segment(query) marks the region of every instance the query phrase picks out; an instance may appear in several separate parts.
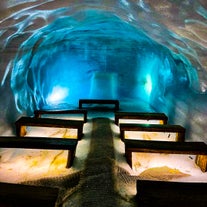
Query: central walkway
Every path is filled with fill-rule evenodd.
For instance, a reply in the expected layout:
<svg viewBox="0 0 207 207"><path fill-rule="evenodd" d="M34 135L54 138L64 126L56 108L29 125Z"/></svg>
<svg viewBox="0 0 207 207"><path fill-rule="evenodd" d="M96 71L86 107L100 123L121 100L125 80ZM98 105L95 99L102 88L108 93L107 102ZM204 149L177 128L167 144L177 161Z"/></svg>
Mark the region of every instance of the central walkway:
<svg viewBox="0 0 207 207"><path fill-rule="evenodd" d="M87 156L84 161L82 170L67 177L64 182L69 186L72 186L67 190L63 192L63 198L60 207L122 207L137 207L136 202L134 199L134 192L132 198L131 193L131 189L135 191L136 178L132 176L123 168L118 166L117 153L117 138L113 130L114 121L112 119L101 116L101 117L90 118L89 124L91 127L90 134L86 135L85 139L89 141L89 143L86 150L81 145L81 151L77 152L80 153L86 151L88 151ZM123 160L122 162L125 162L122 152L120 156L121 156ZM130 196L127 189L131 188L130 189ZM75 169L76 165L73 166Z"/></svg>
<svg viewBox="0 0 207 207"><path fill-rule="evenodd" d="M111 129L110 124L110 119L104 118L96 118L92 120L92 131L91 142L88 156L86 160L85 167L85 171L84 169L83 176L84 182L81 189L82 207L101 206L107 207L117 206L114 193L115 192L114 187L115 186L114 182L114 168L113 164L114 156L114 151L113 138Z"/></svg>

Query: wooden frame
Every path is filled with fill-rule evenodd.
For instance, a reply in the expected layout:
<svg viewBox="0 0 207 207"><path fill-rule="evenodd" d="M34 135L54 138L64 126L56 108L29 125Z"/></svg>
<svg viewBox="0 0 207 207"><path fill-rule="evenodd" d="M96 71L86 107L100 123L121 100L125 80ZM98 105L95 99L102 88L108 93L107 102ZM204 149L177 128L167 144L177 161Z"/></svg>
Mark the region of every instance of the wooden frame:
<svg viewBox="0 0 207 207"><path fill-rule="evenodd" d="M137 112L115 112L115 124L117 125L119 124L119 120L122 119L129 119L146 120L159 120L163 122L163 124L167 124L168 118L164 113L153 113Z"/></svg>
<svg viewBox="0 0 207 207"><path fill-rule="evenodd" d="M42 118L26 117L22 117L15 122L16 128L16 135L19 136L25 136L26 134L26 127L29 126L49 127L64 128L70 128L77 129L78 132L77 137L79 141L82 138L83 134L83 129L84 121L72 120L55 119L51 118Z"/></svg>
<svg viewBox="0 0 207 207"><path fill-rule="evenodd" d="M183 142L185 139L185 128L179 125L172 125L164 124L166 125L156 124L135 124L125 123L121 123L120 125L119 123L120 129L120 137L123 142L125 139L125 131L137 131L154 132L162 132L177 133L177 140L175 141Z"/></svg>
<svg viewBox="0 0 207 207"><path fill-rule="evenodd" d="M114 109L117 110L119 110L119 102L118 100L108 99L80 99L79 102L79 109L82 109L83 108L83 104L111 104L115 105Z"/></svg>
<svg viewBox="0 0 207 207"><path fill-rule="evenodd" d="M47 114L82 114L84 117L84 121L86 124L87 120L87 110L81 109L83 110L79 109L72 109L74 110L70 109L72 110L35 110L34 112L34 116L35 118L39 118L42 116L40 115Z"/></svg>
<svg viewBox="0 0 207 207"><path fill-rule="evenodd" d="M39 149L58 150L68 150L68 156L67 161L66 168L70 168L72 166L75 156L76 149L78 141L76 140L78 139L55 138L37 137L15 137L3 136L5 137L0 137L0 148L14 148L33 149Z"/></svg>
<svg viewBox="0 0 207 207"><path fill-rule="evenodd" d="M134 152L155 153L178 154L184 154L197 155L196 161L195 161L198 166L200 167L203 172L207 172L207 145L203 142L179 142L159 141L153 141L135 140L125 139L125 154L127 163L129 164L132 169L132 153Z"/></svg>
<svg viewBox="0 0 207 207"><path fill-rule="evenodd" d="M6 183L0 182L0 206L7 206L26 207L30 206L47 207L55 207L59 192L59 189L50 187L40 186L26 185L22 184Z"/></svg>
<svg viewBox="0 0 207 207"><path fill-rule="evenodd" d="M137 202L139 207L151 207L149 206L158 207L193 207L197 206L200 207L205 207L207 202L206 190L207 188L207 183L201 182L178 182L164 181L142 180L137 180L136 186L137 190Z"/></svg>

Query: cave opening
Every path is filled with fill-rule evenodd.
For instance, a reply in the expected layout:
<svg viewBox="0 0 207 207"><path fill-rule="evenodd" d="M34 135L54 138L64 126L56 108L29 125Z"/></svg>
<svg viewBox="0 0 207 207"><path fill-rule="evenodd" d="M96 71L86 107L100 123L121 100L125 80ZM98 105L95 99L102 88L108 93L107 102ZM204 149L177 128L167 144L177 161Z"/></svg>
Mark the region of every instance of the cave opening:
<svg viewBox="0 0 207 207"><path fill-rule="evenodd" d="M18 110L30 113L36 109L45 108L66 108L74 106L80 98L115 98L122 100L143 101L152 106L156 100L163 100L166 93L175 88L189 85L189 78L183 61L170 50L151 39L142 31L110 12L94 10L85 10L78 12L71 16L62 17L57 19L48 25L40 29L29 38L22 43L13 65L11 84Z"/></svg>

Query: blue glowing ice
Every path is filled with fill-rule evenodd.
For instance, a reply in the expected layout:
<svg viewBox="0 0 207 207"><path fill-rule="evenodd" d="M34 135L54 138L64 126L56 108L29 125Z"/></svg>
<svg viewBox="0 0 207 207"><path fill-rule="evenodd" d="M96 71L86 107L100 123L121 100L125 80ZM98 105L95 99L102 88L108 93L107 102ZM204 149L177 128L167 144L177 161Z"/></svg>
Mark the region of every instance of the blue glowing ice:
<svg viewBox="0 0 207 207"><path fill-rule="evenodd" d="M175 54L171 52L148 37L145 33L114 15L108 12L92 10L86 10L80 11L71 16L61 17L33 33L30 37L23 42L14 60L11 78L11 85L14 95L17 108L20 111L32 111L36 108L41 108L51 104L53 95L52 92L57 93L56 88L64 90L63 97L58 97L59 104L66 103L71 104L75 104L79 98L98 98L98 93L100 98L111 98L115 97L119 99L136 98L140 98L152 102L150 98L159 96L163 98L165 92L170 85L177 84L181 78L184 82L188 81L187 72L184 65L182 76L175 77L176 65L174 58ZM96 82L100 81L94 87L93 80L94 72L100 72L115 73L118 78L119 84L114 84L118 88L113 90L117 93L110 97L107 93L111 93L105 87L101 87L102 78L96 78ZM150 76L151 86L150 93L147 87L149 83ZM90 93L96 89L96 93ZM156 88L161 86L162 90ZM153 97L151 93L156 93Z"/></svg>

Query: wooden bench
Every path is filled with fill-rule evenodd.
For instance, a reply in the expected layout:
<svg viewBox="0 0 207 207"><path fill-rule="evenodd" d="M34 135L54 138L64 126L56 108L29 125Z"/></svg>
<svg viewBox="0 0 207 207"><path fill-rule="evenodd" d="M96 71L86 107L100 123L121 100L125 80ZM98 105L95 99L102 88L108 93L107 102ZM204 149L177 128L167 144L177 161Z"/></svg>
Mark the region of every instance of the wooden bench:
<svg viewBox="0 0 207 207"><path fill-rule="evenodd" d="M20 184L6 183L0 182L0 206L9 207L55 207L56 202L58 197L59 189L57 188L48 187L40 186L36 186Z"/></svg>
<svg viewBox="0 0 207 207"><path fill-rule="evenodd" d="M122 119L130 119L143 120L150 121L148 120L153 120L153 121L155 120L160 122L160 124L167 124L168 118L164 113L152 113L136 112L115 112L115 124L117 125L119 124L119 120Z"/></svg>
<svg viewBox="0 0 207 207"><path fill-rule="evenodd" d="M166 125L156 124L145 124L125 123L121 123L120 125L119 123L120 131L120 137L123 142L125 139L125 132L127 131L131 131L148 132L156 132L167 133L165 132L172 133L176 133L176 140L174 141L181 141L181 142L185 140L185 128L179 125L172 125L164 124ZM138 136L137 139L139 138Z"/></svg>
<svg viewBox="0 0 207 207"><path fill-rule="evenodd" d="M118 100L108 99L80 99L79 102L79 109L82 109L83 108L83 104L104 104L106 105L111 104L115 105L114 109L117 110L119 110L119 102Z"/></svg>
<svg viewBox="0 0 207 207"><path fill-rule="evenodd" d="M72 166L75 156L76 149L78 141L77 139L56 138L38 137L17 137L4 136L0 137L0 148L16 148L31 149L60 150L68 150L68 154L66 168L70 168Z"/></svg>
<svg viewBox="0 0 207 207"><path fill-rule="evenodd" d="M39 118L42 116L40 115L47 114L82 114L84 118L84 121L86 124L87 120L87 110L81 109L83 110L79 109L72 109L74 110L70 109L72 110L35 110L34 112L34 116L35 118Z"/></svg>
<svg viewBox="0 0 207 207"><path fill-rule="evenodd" d="M195 163L200 167L203 172L207 172L207 146L205 143L201 142L179 142L159 141L155 141L135 140L125 139L125 154L127 163L129 164L132 169L133 162L132 164L132 153L137 152L152 153L156 153L177 154L182 154L197 155Z"/></svg>
<svg viewBox="0 0 207 207"><path fill-rule="evenodd" d="M26 117L22 117L15 122L16 128L16 135L19 136L25 136L26 134L26 127L29 126L49 127L58 128L68 128L77 129L77 137L79 141L82 138L83 134L83 129L84 121L74 120L52 119L54 118L42 118Z"/></svg>
<svg viewBox="0 0 207 207"><path fill-rule="evenodd" d="M137 180L136 184L137 192L136 199L137 197L137 202L139 207L151 207L149 206L156 207L196 207L194 206L202 207L206 207L207 203L207 191L206 193L207 186L207 182L178 182L164 181L142 180Z"/></svg>

